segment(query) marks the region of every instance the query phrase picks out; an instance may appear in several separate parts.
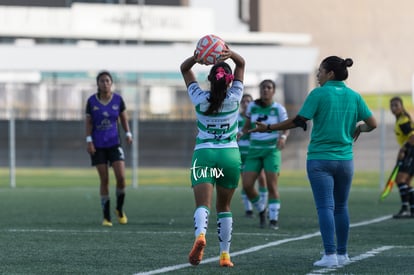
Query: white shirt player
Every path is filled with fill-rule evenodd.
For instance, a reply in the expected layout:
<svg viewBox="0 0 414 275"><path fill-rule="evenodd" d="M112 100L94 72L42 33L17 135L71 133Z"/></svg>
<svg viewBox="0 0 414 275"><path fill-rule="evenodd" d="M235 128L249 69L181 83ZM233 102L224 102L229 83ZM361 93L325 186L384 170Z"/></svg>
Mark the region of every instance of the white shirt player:
<svg viewBox="0 0 414 275"><path fill-rule="evenodd" d="M243 83L237 80L234 80L231 87L227 91L225 100L219 113L214 115L204 115L204 113L208 108L210 103L208 101L210 94L210 92L202 90L197 82L191 83L188 87L188 92L190 99L195 107L197 120L198 134L196 140L195 150L203 148L237 148L238 146L236 138L238 130L238 120L239 108L243 92Z"/></svg>
<svg viewBox="0 0 414 275"><path fill-rule="evenodd" d="M287 112L284 106L274 101L270 106L263 107L259 105L254 101L251 101L247 107L246 112L246 116L250 119L252 128L256 127L254 122L259 121L266 124L274 124L279 123L288 119ZM262 133L264 132L254 132L250 134L250 148L271 148L275 146L279 137L279 132L277 131Z"/></svg>

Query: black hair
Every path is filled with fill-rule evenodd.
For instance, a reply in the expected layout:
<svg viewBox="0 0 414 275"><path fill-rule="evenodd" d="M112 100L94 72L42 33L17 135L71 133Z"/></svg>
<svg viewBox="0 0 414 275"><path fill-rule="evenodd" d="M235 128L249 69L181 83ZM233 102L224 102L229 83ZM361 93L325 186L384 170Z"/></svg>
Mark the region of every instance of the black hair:
<svg viewBox="0 0 414 275"><path fill-rule="evenodd" d="M270 83L272 85L273 89L276 89L276 85L275 81L274 81L270 79L264 79L266 80L262 80L259 85L259 86L261 89L263 85L267 83Z"/></svg>
<svg viewBox="0 0 414 275"><path fill-rule="evenodd" d="M112 83L113 81L112 76L109 71L103 71L99 72L96 78L96 82L98 85L100 77L104 75L107 75L111 80Z"/></svg>
<svg viewBox="0 0 414 275"><path fill-rule="evenodd" d="M244 95L243 93L242 100L247 97L249 97L252 101L253 99L253 98L251 94L245 93Z"/></svg>
<svg viewBox="0 0 414 275"><path fill-rule="evenodd" d="M327 72L333 71L335 76L334 80L342 81L347 79L348 77L348 72L347 67L351 67L353 64L353 60L350 58L343 59L337 56L329 56L322 61L321 65L326 71Z"/></svg>
<svg viewBox="0 0 414 275"><path fill-rule="evenodd" d="M204 113L206 115L217 114L219 111L226 96L226 94L229 83L227 83L225 77L218 79L216 77L217 69L221 67L228 74L232 74L231 67L227 63L223 62L219 62L212 67L208 76L208 80L210 81L210 96L208 100L210 104L208 108Z"/></svg>
<svg viewBox="0 0 414 275"><path fill-rule="evenodd" d="M390 103L393 103L391 102L396 101L400 103L403 111L404 115L408 117L410 121L412 121L411 117L407 110L405 109L402 98L398 96L396 96L390 99ZM397 119L398 119L397 115L396 118Z"/></svg>
<svg viewBox="0 0 414 275"><path fill-rule="evenodd" d="M259 85L259 88L262 89L262 88L266 83L270 83L271 84L273 89L275 90L276 89L276 85L275 81L274 81L270 79L265 79L261 81ZM260 106L262 107L266 107L265 101L264 103L261 98L259 98L255 100L255 103Z"/></svg>

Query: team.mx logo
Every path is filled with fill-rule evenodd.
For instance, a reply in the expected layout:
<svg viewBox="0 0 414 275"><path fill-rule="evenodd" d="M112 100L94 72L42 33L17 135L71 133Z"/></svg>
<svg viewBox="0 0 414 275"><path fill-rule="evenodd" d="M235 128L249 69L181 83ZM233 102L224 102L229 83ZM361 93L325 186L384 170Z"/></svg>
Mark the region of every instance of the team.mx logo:
<svg viewBox="0 0 414 275"><path fill-rule="evenodd" d="M197 159L195 159L191 169L191 172L194 179L195 180L197 181L198 179L205 178L216 178L224 177L223 169L221 168L213 168L207 167L197 166L196 161L197 163Z"/></svg>

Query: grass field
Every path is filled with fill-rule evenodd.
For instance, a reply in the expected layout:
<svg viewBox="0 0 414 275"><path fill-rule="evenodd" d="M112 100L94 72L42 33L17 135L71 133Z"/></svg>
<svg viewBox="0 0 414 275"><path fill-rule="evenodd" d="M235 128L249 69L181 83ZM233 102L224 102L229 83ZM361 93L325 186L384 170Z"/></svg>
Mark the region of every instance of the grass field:
<svg viewBox="0 0 414 275"><path fill-rule="evenodd" d="M396 96L400 96L404 103L405 108L410 112L414 112L414 107L412 102L412 98L411 94L407 93L408 94L364 94L362 95L363 97L370 109L375 110L381 109L389 110L389 107L390 99Z"/></svg>
<svg viewBox="0 0 414 275"><path fill-rule="evenodd" d="M0 274L156 274L160 273L181 274L414 274L412 263L414 256L414 219L394 220L390 216L399 209L399 200L396 188L384 202L379 202L379 175L375 173L356 173L349 205L352 225L349 243L349 254L353 262L346 266L330 269L315 268L311 264L319 258L322 250L321 239L318 233L318 223L310 189L304 171L284 171L281 177L280 188L282 203L279 231L258 228L258 219L248 219L244 217L239 191L232 203L234 227L231 251L235 268L219 268L218 263L218 242L216 234L216 217L213 209L207 234L207 245L203 262L195 268L187 264L187 256L194 239L192 218L194 206L192 191L189 186L188 173L185 169L140 169L139 174L139 185L137 189L128 186L125 209L129 219L128 225L120 225L115 222L113 228L104 228L100 225L101 215L96 172L92 169L51 169L47 170L17 169L17 188L11 189L8 184L8 171L0 168L0 200L1 204L0 219Z"/></svg>

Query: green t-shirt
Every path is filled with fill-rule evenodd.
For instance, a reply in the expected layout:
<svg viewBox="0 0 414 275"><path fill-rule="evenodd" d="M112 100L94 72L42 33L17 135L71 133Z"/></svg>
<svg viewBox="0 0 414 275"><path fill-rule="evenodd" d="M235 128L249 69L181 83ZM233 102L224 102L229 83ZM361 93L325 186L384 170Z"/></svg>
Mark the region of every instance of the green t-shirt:
<svg viewBox="0 0 414 275"><path fill-rule="evenodd" d="M353 160L353 135L357 122L369 118L372 114L361 95L346 86L344 82L340 81L328 81L321 87L316 88L310 92L299 112L299 116L313 120L313 125L310 143L308 147L308 160L316 159L319 160Z"/></svg>

